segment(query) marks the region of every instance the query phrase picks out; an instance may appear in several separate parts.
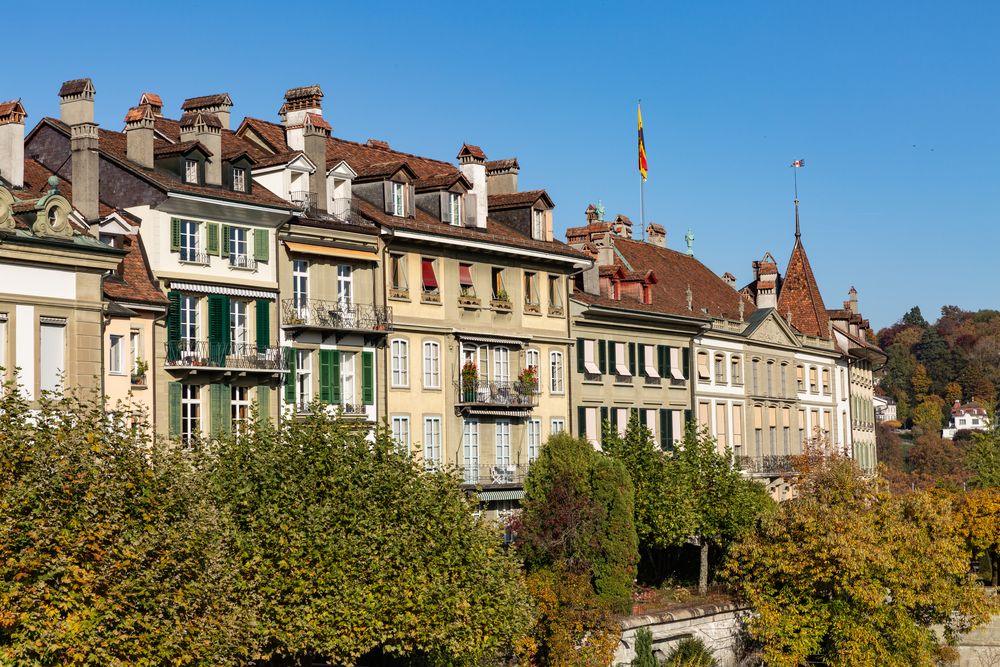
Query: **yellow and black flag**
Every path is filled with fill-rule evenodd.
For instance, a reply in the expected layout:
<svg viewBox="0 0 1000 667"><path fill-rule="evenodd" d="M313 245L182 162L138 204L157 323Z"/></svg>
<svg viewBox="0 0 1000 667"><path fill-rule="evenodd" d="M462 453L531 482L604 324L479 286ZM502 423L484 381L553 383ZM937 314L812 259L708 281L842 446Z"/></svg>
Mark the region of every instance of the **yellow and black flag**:
<svg viewBox="0 0 1000 667"><path fill-rule="evenodd" d="M645 181L647 177L647 161L643 135L643 127L641 111L641 104L638 107L638 164L640 173L643 181Z"/></svg>

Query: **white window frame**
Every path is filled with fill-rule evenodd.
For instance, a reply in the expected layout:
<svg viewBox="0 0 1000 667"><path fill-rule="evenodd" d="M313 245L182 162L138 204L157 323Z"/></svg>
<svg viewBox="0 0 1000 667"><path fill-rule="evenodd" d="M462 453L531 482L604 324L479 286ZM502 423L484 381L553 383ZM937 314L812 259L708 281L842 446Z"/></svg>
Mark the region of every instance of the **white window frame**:
<svg viewBox="0 0 1000 667"><path fill-rule="evenodd" d="M466 417L463 421L463 438L462 442L463 452L463 479L465 483L476 484L479 480L480 450L480 423L478 419Z"/></svg>
<svg viewBox="0 0 1000 667"><path fill-rule="evenodd" d="M584 417L585 421L584 428L585 437L593 446L598 446L600 441L600 434L599 411L597 407L588 407L584 409Z"/></svg>
<svg viewBox="0 0 1000 667"><path fill-rule="evenodd" d="M495 462L497 467L504 471L511 470L512 465L511 448L511 421L504 419L495 421L495 441L496 453Z"/></svg>
<svg viewBox="0 0 1000 667"><path fill-rule="evenodd" d="M461 212L462 195L455 193L449 193L448 203L450 220L450 224L454 226L460 226L462 221Z"/></svg>
<svg viewBox="0 0 1000 667"><path fill-rule="evenodd" d="M405 217L406 213L405 208L405 191L406 185L402 183L390 181L390 191L393 207L392 215L399 217Z"/></svg>
<svg viewBox="0 0 1000 667"><path fill-rule="evenodd" d="M230 325L230 342L231 348L230 352L235 354L240 353L249 340L249 335L247 313L248 302L242 299L234 298L230 300L230 311L229 315Z"/></svg>
<svg viewBox="0 0 1000 667"><path fill-rule="evenodd" d="M296 363L295 408L297 412L304 412L308 407L312 400L312 392L311 369L312 354L310 350L296 349Z"/></svg>
<svg viewBox="0 0 1000 667"><path fill-rule="evenodd" d="M250 420L252 401L250 397L250 388L246 386L231 386L230 406L232 430L234 434L238 435L242 433L245 428L245 424Z"/></svg>
<svg viewBox="0 0 1000 667"><path fill-rule="evenodd" d="M511 378L510 371L510 348L499 346L493 349L494 362L493 367L494 372L493 376L493 380L499 382L509 382Z"/></svg>
<svg viewBox="0 0 1000 667"><path fill-rule="evenodd" d="M525 368L534 367L537 375L540 375L541 370L540 361L540 350L532 348L525 351Z"/></svg>
<svg viewBox="0 0 1000 667"><path fill-rule="evenodd" d="M129 351L131 364L131 368L130 373L134 375L137 373L138 363L142 356L142 335L140 329L130 329L129 343L130 347Z"/></svg>
<svg viewBox="0 0 1000 667"><path fill-rule="evenodd" d="M583 341L584 347L584 365L586 373L595 374L600 374L600 369L597 362L596 355L597 357L596 351L597 345L595 340L590 339L586 339Z"/></svg>
<svg viewBox="0 0 1000 667"><path fill-rule="evenodd" d="M246 191L246 171L244 168L234 167L232 172L233 176L233 188L235 191L244 192Z"/></svg>
<svg viewBox="0 0 1000 667"><path fill-rule="evenodd" d="M182 384L181 409L181 439L185 444L201 434L201 407L200 385L194 384Z"/></svg>
<svg viewBox="0 0 1000 667"><path fill-rule="evenodd" d="M180 233L180 238L179 253L181 261L193 262L198 261L198 255L200 251L200 223L196 221L182 219L179 221Z"/></svg>
<svg viewBox="0 0 1000 667"><path fill-rule="evenodd" d="M550 352L550 392L554 394L561 394L565 392L564 357L561 351L555 350Z"/></svg>
<svg viewBox="0 0 1000 667"><path fill-rule="evenodd" d="M440 344L436 341L425 341L422 346L423 350L423 387L427 389L441 389L440 372Z"/></svg>
<svg viewBox="0 0 1000 667"><path fill-rule="evenodd" d="M540 209L532 209L532 238L536 240L545 240L545 211Z"/></svg>
<svg viewBox="0 0 1000 667"><path fill-rule="evenodd" d="M353 351L342 350L334 352L340 356L341 405L346 405L357 406L359 402L357 395L357 360L360 353Z"/></svg>
<svg viewBox="0 0 1000 667"><path fill-rule="evenodd" d="M408 340L400 338L396 338L390 342L391 374L391 386L394 388L409 388L409 379Z"/></svg>
<svg viewBox="0 0 1000 667"><path fill-rule="evenodd" d="M684 374L684 370L681 366L681 352L680 348L674 347L670 347L669 349L671 376L672 379L683 381L685 379Z"/></svg>
<svg viewBox="0 0 1000 667"><path fill-rule="evenodd" d="M112 375L124 375L123 349L124 335L111 334L109 338L109 348L108 372Z"/></svg>
<svg viewBox="0 0 1000 667"><path fill-rule="evenodd" d="M292 261L292 276L293 306L298 309L301 315L308 312L309 288L309 269L310 263L306 260L297 259Z"/></svg>
<svg viewBox="0 0 1000 667"><path fill-rule="evenodd" d="M552 418L550 421L550 436L566 431L565 424L565 419L561 418Z"/></svg>
<svg viewBox="0 0 1000 667"><path fill-rule="evenodd" d="M655 345L644 344L642 345L643 353L643 368L645 376L649 378L660 378L658 371L655 356Z"/></svg>
<svg viewBox="0 0 1000 667"><path fill-rule="evenodd" d="M411 444L410 421L409 415L397 415L391 417L391 431L393 439L396 445L396 450L407 457L411 456Z"/></svg>
<svg viewBox="0 0 1000 667"><path fill-rule="evenodd" d="M390 288L402 291L408 290L407 267L407 256L403 253L390 253ZM398 284L393 284L393 279L397 279Z"/></svg>
<svg viewBox="0 0 1000 667"><path fill-rule="evenodd" d="M541 432L541 419L531 419L527 421L527 436L528 458L529 464L535 461L538 457L540 453L542 443Z"/></svg>
<svg viewBox="0 0 1000 667"><path fill-rule="evenodd" d="M353 266L349 264L339 264L337 267L337 302L342 306L349 306L353 305Z"/></svg>
<svg viewBox="0 0 1000 667"><path fill-rule="evenodd" d="M654 409L645 409L645 421L643 425L649 430L655 442L659 442L657 431L657 411Z"/></svg>
<svg viewBox="0 0 1000 667"><path fill-rule="evenodd" d="M38 374L40 391L47 391L57 393L61 392L63 387L63 375L66 370L66 322L41 321L39 325L39 340L38 344L39 360Z"/></svg>
<svg viewBox="0 0 1000 667"><path fill-rule="evenodd" d="M230 226L228 234L229 248L227 249L228 253L229 262L231 266L246 267L248 263L249 249L248 242L250 230L246 227Z"/></svg>
<svg viewBox="0 0 1000 667"><path fill-rule="evenodd" d="M190 184L199 184L199 165L197 160L185 159L185 163L184 182Z"/></svg>
<svg viewBox="0 0 1000 667"><path fill-rule="evenodd" d="M424 416L424 466L426 470L435 470L440 466L441 460L442 420L440 416Z"/></svg>
<svg viewBox="0 0 1000 667"><path fill-rule="evenodd" d="M200 298L194 295L188 294L181 294L180 299L180 338L182 343L187 343L190 347L185 348L186 351L193 351L193 344L199 339L200 329L199 317L200 315Z"/></svg>
<svg viewBox="0 0 1000 667"><path fill-rule="evenodd" d="M611 408L617 412L617 431L620 436L624 436L630 419L630 412L629 408L622 408Z"/></svg>

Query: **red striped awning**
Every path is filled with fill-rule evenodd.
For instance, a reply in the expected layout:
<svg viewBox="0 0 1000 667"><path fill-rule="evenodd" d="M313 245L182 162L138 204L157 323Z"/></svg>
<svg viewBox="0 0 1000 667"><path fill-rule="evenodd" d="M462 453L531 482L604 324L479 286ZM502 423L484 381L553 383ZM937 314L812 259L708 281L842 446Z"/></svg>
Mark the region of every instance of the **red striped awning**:
<svg viewBox="0 0 1000 667"><path fill-rule="evenodd" d="M422 259L422 280L424 289L436 289L438 285L434 271L433 260L427 259Z"/></svg>
<svg viewBox="0 0 1000 667"><path fill-rule="evenodd" d="M471 265L465 264L460 264L459 269L459 275L460 285L464 287L470 287L474 285L471 274Z"/></svg>

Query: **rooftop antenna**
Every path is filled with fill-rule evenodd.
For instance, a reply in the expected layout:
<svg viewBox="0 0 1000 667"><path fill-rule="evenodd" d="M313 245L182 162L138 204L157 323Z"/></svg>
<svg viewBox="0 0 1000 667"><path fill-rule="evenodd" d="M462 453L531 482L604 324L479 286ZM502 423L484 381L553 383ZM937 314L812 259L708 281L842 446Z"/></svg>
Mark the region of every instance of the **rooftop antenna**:
<svg viewBox="0 0 1000 667"><path fill-rule="evenodd" d="M791 163L790 167L793 168L794 195L795 217L795 237L797 240L801 237L799 217L799 199L797 193L797 173L798 169L804 167L805 163L804 159L796 159Z"/></svg>

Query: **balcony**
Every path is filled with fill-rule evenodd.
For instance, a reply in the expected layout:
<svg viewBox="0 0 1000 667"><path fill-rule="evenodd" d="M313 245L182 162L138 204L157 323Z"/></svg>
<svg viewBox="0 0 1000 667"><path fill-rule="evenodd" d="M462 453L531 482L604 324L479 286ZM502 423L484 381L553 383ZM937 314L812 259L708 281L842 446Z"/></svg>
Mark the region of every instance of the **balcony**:
<svg viewBox="0 0 1000 667"><path fill-rule="evenodd" d="M788 455L768 455L759 457L741 456L737 457L737 464L743 471L751 475L773 475L790 474L796 472L792 463L792 457Z"/></svg>
<svg viewBox="0 0 1000 667"><path fill-rule="evenodd" d="M458 405L467 408L505 408L526 410L535 407L538 399L536 391L537 384L517 381L507 381L469 380L454 383Z"/></svg>
<svg viewBox="0 0 1000 667"><path fill-rule="evenodd" d="M352 222L352 199L349 197L343 197L341 198L334 198L329 213L341 220L347 222Z"/></svg>
<svg viewBox="0 0 1000 667"><path fill-rule="evenodd" d="M230 254L228 258L228 266L231 268L246 270L251 271L256 271L257 267L257 262L254 258L244 254Z"/></svg>
<svg viewBox="0 0 1000 667"><path fill-rule="evenodd" d="M206 341L183 340L173 343L165 343L166 356L164 366L168 370L181 370L193 373L202 372L221 372L225 374L241 374L249 372L279 374L285 370L284 356L280 347L260 347L250 344L215 343Z"/></svg>
<svg viewBox="0 0 1000 667"><path fill-rule="evenodd" d="M351 332L384 333L392 330L392 307L361 304L345 304L340 302L315 299L286 299L281 302L281 316L282 326L287 329Z"/></svg>
<svg viewBox="0 0 1000 667"><path fill-rule="evenodd" d="M209 256L206 252L199 251L194 249L181 248L179 255L179 261L183 264L189 264L205 266L209 265L210 261Z"/></svg>
<svg viewBox="0 0 1000 667"><path fill-rule="evenodd" d="M315 205L317 196L315 192L303 191L289 191L289 200L303 209L307 209Z"/></svg>
<svg viewBox="0 0 1000 667"><path fill-rule="evenodd" d="M478 465L464 465L459 467L458 472L464 485L487 487L496 486L519 486L523 485L529 466L525 464L480 464Z"/></svg>

